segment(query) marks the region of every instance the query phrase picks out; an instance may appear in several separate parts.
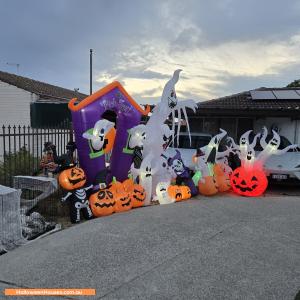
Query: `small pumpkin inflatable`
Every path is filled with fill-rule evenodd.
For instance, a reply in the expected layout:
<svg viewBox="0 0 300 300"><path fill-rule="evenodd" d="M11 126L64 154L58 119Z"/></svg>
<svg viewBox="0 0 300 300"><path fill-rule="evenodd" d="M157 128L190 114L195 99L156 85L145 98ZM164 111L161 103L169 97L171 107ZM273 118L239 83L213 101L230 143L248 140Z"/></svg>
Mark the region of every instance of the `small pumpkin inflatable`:
<svg viewBox="0 0 300 300"><path fill-rule="evenodd" d="M234 192L240 195L245 196L258 196L264 193L268 185L268 181L266 175L262 169L245 169L244 167L240 167L235 169L232 174L230 178L232 188Z"/></svg>
<svg viewBox="0 0 300 300"><path fill-rule="evenodd" d="M124 192L115 193L115 203L116 201L115 208L115 212L122 212L130 210L132 207L131 197L130 197L129 193L124 191Z"/></svg>
<svg viewBox="0 0 300 300"><path fill-rule="evenodd" d="M175 185L170 185L168 189L168 193L171 199L175 199L176 202L182 201L183 199L182 195L182 191L180 187L181 186Z"/></svg>
<svg viewBox="0 0 300 300"><path fill-rule="evenodd" d="M191 190L188 186L182 185L184 186L180 186L182 194L182 198L183 200L187 200L187 199L191 198Z"/></svg>
<svg viewBox="0 0 300 300"><path fill-rule="evenodd" d="M230 176L224 172L224 169L222 165L220 164L215 164L213 169L216 182L218 187L218 191L220 192L224 192L228 191L231 187L230 182Z"/></svg>
<svg viewBox="0 0 300 300"><path fill-rule="evenodd" d="M142 185L138 184L134 184L131 191L131 195L132 207L135 208L144 206L144 201L146 197L146 192Z"/></svg>
<svg viewBox="0 0 300 300"><path fill-rule="evenodd" d="M200 180L198 184L199 192L204 195L209 196L216 194L218 191L218 186L214 176L205 176L204 178Z"/></svg>
<svg viewBox="0 0 300 300"><path fill-rule="evenodd" d="M168 189L168 193L171 199L175 199L176 203L177 202L191 198L191 191L189 187L188 186L171 185Z"/></svg>
<svg viewBox="0 0 300 300"><path fill-rule="evenodd" d="M86 177L83 169L82 169L78 167L72 167L74 168L70 168L63 171L59 174L58 181L61 187L64 189L69 191L73 190L78 189L84 186L86 182Z"/></svg>
<svg viewBox="0 0 300 300"><path fill-rule="evenodd" d="M106 189L102 189L99 191L91 195L89 199L90 206L94 216L97 217L106 216L111 214L115 212L115 207L116 201L115 203L113 191L109 188Z"/></svg>

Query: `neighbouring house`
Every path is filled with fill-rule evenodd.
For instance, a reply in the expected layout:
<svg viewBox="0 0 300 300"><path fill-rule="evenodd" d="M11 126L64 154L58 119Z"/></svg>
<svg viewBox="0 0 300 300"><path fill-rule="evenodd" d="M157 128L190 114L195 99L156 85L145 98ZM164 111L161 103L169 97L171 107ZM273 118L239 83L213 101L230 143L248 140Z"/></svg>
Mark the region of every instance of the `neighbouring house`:
<svg viewBox="0 0 300 300"><path fill-rule="evenodd" d="M28 78L10 73L0 71L0 125L8 125L19 124L33 127L34 128L50 127L60 123L66 119L70 119L70 113L67 104L71 98L85 99L87 95L78 92Z"/></svg>
<svg viewBox="0 0 300 300"><path fill-rule="evenodd" d="M269 129L278 129L279 133L287 138L293 143L300 143L300 88L259 88L257 89L198 103L198 108L196 114L189 113L190 126L193 132L202 132L216 134L220 128L225 129L229 135L237 139L246 131L252 129L258 133L264 125Z"/></svg>

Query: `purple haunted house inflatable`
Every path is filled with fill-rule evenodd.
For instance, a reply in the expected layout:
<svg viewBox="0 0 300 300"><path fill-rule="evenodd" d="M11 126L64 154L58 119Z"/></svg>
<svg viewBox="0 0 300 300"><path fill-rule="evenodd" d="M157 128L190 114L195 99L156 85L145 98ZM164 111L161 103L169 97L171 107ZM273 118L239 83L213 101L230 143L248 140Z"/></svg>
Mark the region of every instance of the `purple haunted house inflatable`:
<svg viewBox="0 0 300 300"><path fill-rule="evenodd" d="M113 82L100 90L84 99L80 103L76 104L77 99L75 98L70 101L68 106L71 111L74 130L80 165L86 173L88 182L93 184L96 178L101 171L105 170L105 152L102 148L99 152L94 150L89 140L83 137L83 134L87 132L93 132L94 125L108 113L114 114L116 118L115 128L116 132L110 160L110 177L115 176L118 181L123 181L128 177L128 173L132 160L133 149L128 149L128 129L132 128L140 123L142 115L147 115L150 110L150 106L144 111L125 90L119 82Z"/></svg>

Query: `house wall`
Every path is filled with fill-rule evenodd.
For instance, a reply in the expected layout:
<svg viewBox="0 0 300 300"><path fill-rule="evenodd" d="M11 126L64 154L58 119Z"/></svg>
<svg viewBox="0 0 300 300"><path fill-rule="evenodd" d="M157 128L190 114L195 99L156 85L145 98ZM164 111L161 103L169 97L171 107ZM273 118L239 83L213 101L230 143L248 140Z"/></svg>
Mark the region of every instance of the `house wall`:
<svg viewBox="0 0 300 300"><path fill-rule="evenodd" d="M279 130L280 135L283 135L292 143L300 144L300 120L293 120L290 118L280 118L276 117L278 118L262 118L255 120L254 125L254 130L255 132L259 132L263 126L266 126L269 131L271 130L272 126L277 126Z"/></svg>
<svg viewBox="0 0 300 300"><path fill-rule="evenodd" d="M34 102L38 97L37 95L16 87L0 81L0 134L4 133L3 132L2 126L15 125L20 126L30 126L30 103ZM0 161L4 160L3 159L3 154L4 150L3 137L0 137ZM17 136L15 144L17 151L22 144L19 145L19 139ZM6 136L6 144L8 143L8 139ZM11 133L13 133L13 129L11 129ZM8 133L7 128L5 133Z"/></svg>
<svg viewBox="0 0 300 300"><path fill-rule="evenodd" d="M30 125L30 103L37 100L38 96L34 94L24 90L0 81L0 126L5 125L11 125L15 124L20 125L26 125L26 126Z"/></svg>

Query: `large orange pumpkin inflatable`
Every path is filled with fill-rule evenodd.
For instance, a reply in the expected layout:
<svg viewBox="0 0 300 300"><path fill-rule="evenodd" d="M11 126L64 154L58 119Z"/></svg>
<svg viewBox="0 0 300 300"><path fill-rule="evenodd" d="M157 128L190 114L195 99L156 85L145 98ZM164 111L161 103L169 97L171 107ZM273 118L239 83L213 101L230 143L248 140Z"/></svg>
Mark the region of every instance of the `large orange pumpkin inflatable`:
<svg viewBox="0 0 300 300"><path fill-rule="evenodd" d="M245 169L244 167L240 167L235 169L232 174L230 178L232 188L234 192L240 195L245 196L258 196L264 193L268 185L268 181L266 175L262 169Z"/></svg>
<svg viewBox="0 0 300 300"><path fill-rule="evenodd" d="M116 201L115 203L113 191L109 188L106 189L102 189L99 191L91 195L89 199L90 206L94 216L97 217L106 216L111 214L115 212L115 207Z"/></svg>
<svg viewBox="0 0 300 300"><path fill-rule="evenodd" d="M218 186L214 176L205 176L204 178L199 181L198 186L199 192L204 195L209 196L216 194L218 191Z"/></svg>
<svg viewBox="0 0 300 300"><path fill-rule="evenodd" d="M73 190L78 189L84 186L86 182L86 177L83 169L82 169L78 167L72 167L74 168L70 168L63 171L59 174L58 181L61 187L64 189L69 191Z"/></svg>

